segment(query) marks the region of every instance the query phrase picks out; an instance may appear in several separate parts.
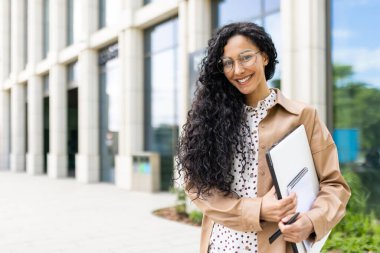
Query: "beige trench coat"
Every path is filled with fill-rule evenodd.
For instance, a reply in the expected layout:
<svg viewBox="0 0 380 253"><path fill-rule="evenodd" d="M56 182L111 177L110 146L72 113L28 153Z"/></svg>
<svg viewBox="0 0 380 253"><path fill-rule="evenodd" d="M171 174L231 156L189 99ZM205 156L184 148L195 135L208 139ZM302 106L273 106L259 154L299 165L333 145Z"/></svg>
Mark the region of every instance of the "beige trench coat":
<svg viewBox="0 0 380 253"><path fill-rule="evenodd" d="M277 95L277 104L268 111L268 115L259 123L259 143L258 192L256 198L239 198L226 196L216 191L211 196L196 198L195 191L190 189L187 193L196 206L200 208L204 215L202 225L200 252L207 253L214 222L218 223L235 230L242 231L258 231L258 253L293 253L289 243L285 242L281 236L273 244L269 244L268 238L273 234L278 227L278 223L260 221L260 211L262 200L262 196L270 190L273 184L265 156L266 150L292 130L301 124L305 126L317 173L320 180L320 191L317 198L312 207L306 214L312 222L314 227L316 240L320 239L344 217L346 205L350 196L350 189L340 173L336 146L327 128L321 121L315 109L308 105L285 98L280 91L276 89Z"/></svg>

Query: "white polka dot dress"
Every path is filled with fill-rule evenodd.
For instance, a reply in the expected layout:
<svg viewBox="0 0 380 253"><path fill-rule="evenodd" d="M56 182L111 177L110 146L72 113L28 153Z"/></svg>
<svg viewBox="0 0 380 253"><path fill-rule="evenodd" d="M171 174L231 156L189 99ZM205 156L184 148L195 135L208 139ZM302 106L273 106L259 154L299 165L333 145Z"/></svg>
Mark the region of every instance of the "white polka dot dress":
<svg viewBox="0 0 380 253"><path fill-rule="evenodd" d="M258 124L264 119L267 114L268 109L275 105L276 101L276 92L272 88L270 95L263 100L258 102L257 107L245 106L247 116L241 127L241 133L245 136L243 145L239 145L236 149L234 156L232 171L234 178L231 188L235 193L241 197L246 197L253 198L257 196L257 182L258 160L259 145L258 130L259 132ZM257 241L257 232L242 232L227 228L220 224L215 223L210 240L209 253L230 252L258 252Z"/></svg>

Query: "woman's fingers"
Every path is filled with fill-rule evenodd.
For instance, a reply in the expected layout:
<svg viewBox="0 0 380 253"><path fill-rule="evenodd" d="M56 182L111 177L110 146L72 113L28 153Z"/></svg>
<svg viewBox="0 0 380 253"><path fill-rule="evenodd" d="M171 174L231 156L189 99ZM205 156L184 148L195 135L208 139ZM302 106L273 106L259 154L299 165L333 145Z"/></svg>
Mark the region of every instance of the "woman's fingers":
<svg viewBox="0 0 380 253"><path fill-rule="evenodd" d="M261 218L267 221L272 221L277 222L281 220L284 216L294 213L296 209L297 199L297 198L294 192L290 195L280 200L276 200L278 199L275 197L275 188L273 187L264 195L261 208Z"/></svg>
<svg viewBox="0 0 380 253"><path fill-rule="evenodd" d="M314 230L313 225L311 221L306 215L301 213L298 218L294 223L288 225L284 224L289 220L291 216L287 216L282 219L279 223L279 228L281 231L283 235L284 240L291 242L299 242L303 240L307 239Z"/></svg>
<svg viewBox="0 0 380 253"><path fill-rule="evenodd" d="M281 215L281 219L282 218L285 216L289 215L293 213L295 213L297 204L297 198L295 193L292 193L292 194L285 198L281 200L280 201L280 209L284 211L283 212Z"/></svg>

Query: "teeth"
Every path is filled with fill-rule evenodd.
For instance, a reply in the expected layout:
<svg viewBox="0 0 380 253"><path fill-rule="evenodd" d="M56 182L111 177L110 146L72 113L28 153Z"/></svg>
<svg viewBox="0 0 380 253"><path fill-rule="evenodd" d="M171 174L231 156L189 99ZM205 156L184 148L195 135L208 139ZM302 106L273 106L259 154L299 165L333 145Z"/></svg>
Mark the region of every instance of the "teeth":
<svg viewBox="0 0 380 253"><path fill-rule="evenodd" d="M239 83L243 83L247 81L251 76L252 75L248 76L247 77L243 79L237 80Z"/></svg>

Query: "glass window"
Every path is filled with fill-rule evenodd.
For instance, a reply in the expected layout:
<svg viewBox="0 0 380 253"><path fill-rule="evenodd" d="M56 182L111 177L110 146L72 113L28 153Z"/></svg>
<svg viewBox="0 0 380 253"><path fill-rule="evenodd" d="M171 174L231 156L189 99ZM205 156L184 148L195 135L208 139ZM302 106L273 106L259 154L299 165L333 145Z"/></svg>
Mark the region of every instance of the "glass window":
<svg viewBox="0 0 380 253"><path fill-rule="evenodd" d="M264 17L264 24L266 30L271 36L274 44L277 51L279 64L276 65L276 70L272 79L268 81L268 82L271 87L275 87L280 88L281 78L281 24L281 19L280 12L276 12L274 13Z"/></svg>
<svg viewBox="0 0 380 253"><path fill-rule="evenodd" d="M78 87L78 66L77 61L74 62L69 64L68 67L67 76L68 84L68 89Z"/></svg>
<svg viewBox="0 0 380 253"><path fill-rule="evenodd" d="M281 27L280 4L280 0L213 0L212 4L213 22L213 28L216 29L228 23L242 21L250 21L264 27L271 36L276 48L278 55L279 64L277 64L275 73L272 79L267 82L272 87L280 88L281 80L280 81L281 73Z"/></svg>
<svg viewBox="0 0 380 253"><path fill-rule="evenodd" d="M49 96L49 74L47 74L43 76L43 89L44 97Z"/></svg>
<svg viewBox="0 0 380 253"><path fill-rule="evenodd" d="M81 5L81 0L68 0L67 3L67 16L68 14L67 21L67 30L68 28L67 37L67 45L70 45L79 41L80 32L81 24L81 8L80 3Z"/></svg>
<svg viewBox="0 0 380 253"><path fill-rule="evenodd" d="M119 20L121 16L121 5L120 0L99 0L99 28L102 28L111 25L116 25Z"/></svg>
<svg viewBox="0 0 380 253"><path fill-rule="evenodd" d="M8 51L6 52L6 56L9 61L9 64L5 67L7 67L7 72L6 74L10 75L11 71L12 61L12 53L11 55L12 49L12 37L11 32L12 28L12 20L11 16L12 10L12 5L10 1L7 2L9 2L7 6L9 8L5 11L8 13L8 26L6 29L8 30L4 31L9 34L8 39Z"/></svg>
<svg viewBox="0 0 380 253"><path fill-rule="evenodd" d="M43 0L43 16L42 20L43 24L43 51L43 58L46 58L49 50L49 0Z"/></svg>
<svg viewBox="0 0 380 253"><path fill-rule="evenodd" d="M24 37L24 59L25 67L28 62L28 15L29 17L28 8L28 0L24 0L24 30L25 28Z"/></svg>
<svg viewBox="0 0 380 253"><path fill-rule="evenodd" d="M220 27L226 24L231 22L242 21L251 21L261 15L262 11L262 0L214 0L212 4L213 14L214 27Z"/></svg>
<svg viewBox="0 0 380 253"><path fill-rule="evenodd" d="M115 164L115 157L118 153L121 109L121 97L120 62L118 58L118 44L114 44L104 49L99 52L99 63L100 71L99 75L100 101L100 141L101 163L101 181L114 182Z"/></svg>
<svg viewBox="0 0 380 253"><path fill-rule="evenodd" d="M147 4L159 1L161 0L144 0L144 5L148 5Z"/></svg>
<svg viewBox="0 0 380 253"><path fill-rule="evenodd" d="M333 122L334 128L333 135L338 148L340 164L343 170L353 171L359 176L369 192L368 206L369 210L373 210L378 218L380 217L380 112L380 33L374 31L374 24L380 24L380 2L376 0L360 1L332 0L332 53L333 75ZM353 21L352 17L356 17Z"/></svg>
<svg viewBox="0 0 380 253"><path fill-rule="evenodd" d="M178 136L179 122L179 108L183 108L179 102L179 95L180 91L178 67L178 18L174 18L151 28L145 30L145 71L144 69L145 80L145 149L151 151L159 152L161 157L161 190L168 190L171 184L173 168L173 157Z"/></svg>
<svg viewBox="0 0 380 253"><path fill-rule="evenodd" d="M273 11L275 12L280 10L280 0L265 0L264 2L265 12L270 13L268 12L273 12Z"/></svg>

